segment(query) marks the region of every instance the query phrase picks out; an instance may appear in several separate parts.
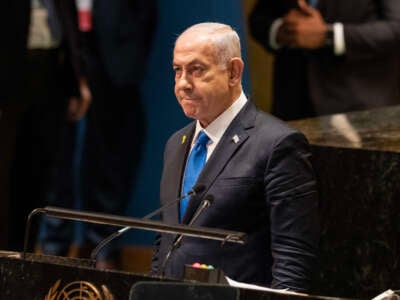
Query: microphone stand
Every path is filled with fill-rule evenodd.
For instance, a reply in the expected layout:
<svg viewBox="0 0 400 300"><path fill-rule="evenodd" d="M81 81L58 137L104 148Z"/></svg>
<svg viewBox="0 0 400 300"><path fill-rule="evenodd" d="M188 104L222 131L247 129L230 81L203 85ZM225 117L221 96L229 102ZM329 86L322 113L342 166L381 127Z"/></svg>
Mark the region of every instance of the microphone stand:
<svg viewBox="0 0 400 300"><path fill-rule="evenodd" d="M102 224L127 227L160 232L177 234L215 240L244 244L246 240L246 234L242 232L231 231L213 228L201 227L191 227L187 225L177 224L166 224L162 222L128 217L124 217L115 215L82 211L47 206L47 207L34 209L28 216L25 229L24 244L22 258L25 259L28 245L31 221L34 216L40 213L49 216L64 219L89 222L90 223Z"/></svg>
<svg viewBox="0 0 400 300"><path fill-rule="evenodd" d="M193 224L204 210L210 206L213 200L213 196L211 195L207 195L203 200L190 221L187 226L192 226ZM172 253L179 245L184 235L180 234L176 239L169 250L164 259L161 268L161 277L164 277L166 265L169 260ZM226 241L222 241L223 243Z"/></svg>
<svg viewBox="0 0 400 300"><path fill-rule="evenodd" d="M205 185L196 185L187 193L177 198L172 201L169 202L152 212L143 217L143 219L149 219L163 211L163 210L180 201L184 198L193 196L201 192L205 189ZM128 226L121 229L111 234L102 240L92 251L90 255L90 259L94 262L95 262L97 256L101 249L105 246L110 242L121 235L127 231L131 229L132 228Z"/></svg>
<svg viewBox="0 0 400 300"><path fill-rule="evenodd" d="M92 251L90 255L90 259L94 262L95 262L97 256L101 249L113 240L120 236L127 231L133 228L128 226L127 226L111 234L102 240ZM160 208L142 218L144 219L149 219L154 216L158 214L162 209Z"/></svg>

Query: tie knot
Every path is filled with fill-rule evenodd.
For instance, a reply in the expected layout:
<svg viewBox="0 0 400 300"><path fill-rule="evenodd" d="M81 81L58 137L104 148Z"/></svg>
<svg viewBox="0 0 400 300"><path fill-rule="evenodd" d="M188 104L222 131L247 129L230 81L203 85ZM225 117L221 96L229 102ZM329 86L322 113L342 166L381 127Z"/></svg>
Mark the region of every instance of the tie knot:
<svg viewBox="0 0 400 300"><path fill-rule="evenodd" d="M207 134L204 131L200 131L197 138L196 145L198 145L205 146L208 142L210 139Z"/></svg>

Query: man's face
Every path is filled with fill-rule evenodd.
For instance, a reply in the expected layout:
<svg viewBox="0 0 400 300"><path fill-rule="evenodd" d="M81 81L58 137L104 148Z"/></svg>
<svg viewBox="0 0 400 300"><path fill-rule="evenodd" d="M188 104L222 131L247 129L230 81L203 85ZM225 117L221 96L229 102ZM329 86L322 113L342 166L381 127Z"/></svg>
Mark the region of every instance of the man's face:
<svg viewBox="0 0 400 300"><path fill-rule="evenodd" d="M207 37L203 35L194 33L186 33L177 40L174 51L173 66L175 74L175 94L184 112L187 117L199 120L204 128L230 106L233 101L231 98L229 86L229 73L226 67L217 64L214 48Z"/></svg>

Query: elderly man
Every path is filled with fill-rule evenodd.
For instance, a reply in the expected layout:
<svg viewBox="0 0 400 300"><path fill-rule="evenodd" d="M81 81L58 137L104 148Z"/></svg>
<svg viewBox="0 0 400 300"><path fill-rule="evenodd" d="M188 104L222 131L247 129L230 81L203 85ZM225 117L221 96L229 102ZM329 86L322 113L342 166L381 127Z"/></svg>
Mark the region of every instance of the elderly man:
<svg viewBox="0 0 400 300"><path fill-rule="evenodd" d="M179 278L183 275L184 265L196 262L210 264L223 270L228 277L240 281L299 291L307 291L310 285L310 278L314 269L319 235L318 205L316 183L311 164L308 144L304 136L272 116L257 110L243 92L241 82L244 64L241 58L240 40L236 32L228 25L216 23L202 23L190 27L178 37L174 49L173 66L175 73L175 94L186 116L195 120L184 128L175 133L167 142L164 158L164 166L161 184L161 205L171 202L179 196L187 194L195 185L206 187L189 199L185 198L180 203L165 209L162 217L164 222L171 224L181 223L185 224L192 223L195 211L206 195L213 195L214 202L193 222L193 226L204 226L245 232L248 237L247 243L243 245L228 243L221 246L220 242L184 236L179 246L170 251L176 237L168 234L161 234L157 237L152 269L153 274L164 274L169 277Z"/></svg>

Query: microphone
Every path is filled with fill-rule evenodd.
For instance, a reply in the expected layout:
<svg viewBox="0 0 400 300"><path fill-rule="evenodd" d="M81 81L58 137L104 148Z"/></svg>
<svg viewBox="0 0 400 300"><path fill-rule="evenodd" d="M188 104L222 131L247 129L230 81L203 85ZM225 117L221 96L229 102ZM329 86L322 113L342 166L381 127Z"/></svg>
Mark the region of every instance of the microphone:
<svg viewBox="0 0 400 300"><path fill-rule="evenodd" d="M196 195L204 191L206 187L202 184L198 184L193 187L189 192L173 200L168 202L159 208L152 212L144 216L143 219L149 219L163 211L165 209L180 201L184 198ZM127 226L111 234L102 240L92 251L90 255L90 259L94 261L101 249L105 246L110 242L121 235L125 232L132 228L128 226Z"/></svg>
<svg viewBox="0 0 400 300"><path fill-rule="evenodd" d="M163 211L165 209L169 207L187 197L189 197L193 196L202 192L206 189L205 185L201 184L197 185L196 185L187 193L186 194L176 198L175 200L167 202L166 204L162 206L158 209L148 214L143 217L145 219L149 219Z"/></svg>
<svg viewBox="0 0 400 300"><path fill-rule="evenodd" d="M188 226L192 226L193 224L203 212L206 208L210 207L212 203L214 200L214 196L212 195L206 195L196 210L192 218L188 224L186 225ZM166 255L161 267L161 276L164 277L165 268L168 261L172 253L179 245L184 235L180 234L178 236L172 245L170 249Z"/></svg>

